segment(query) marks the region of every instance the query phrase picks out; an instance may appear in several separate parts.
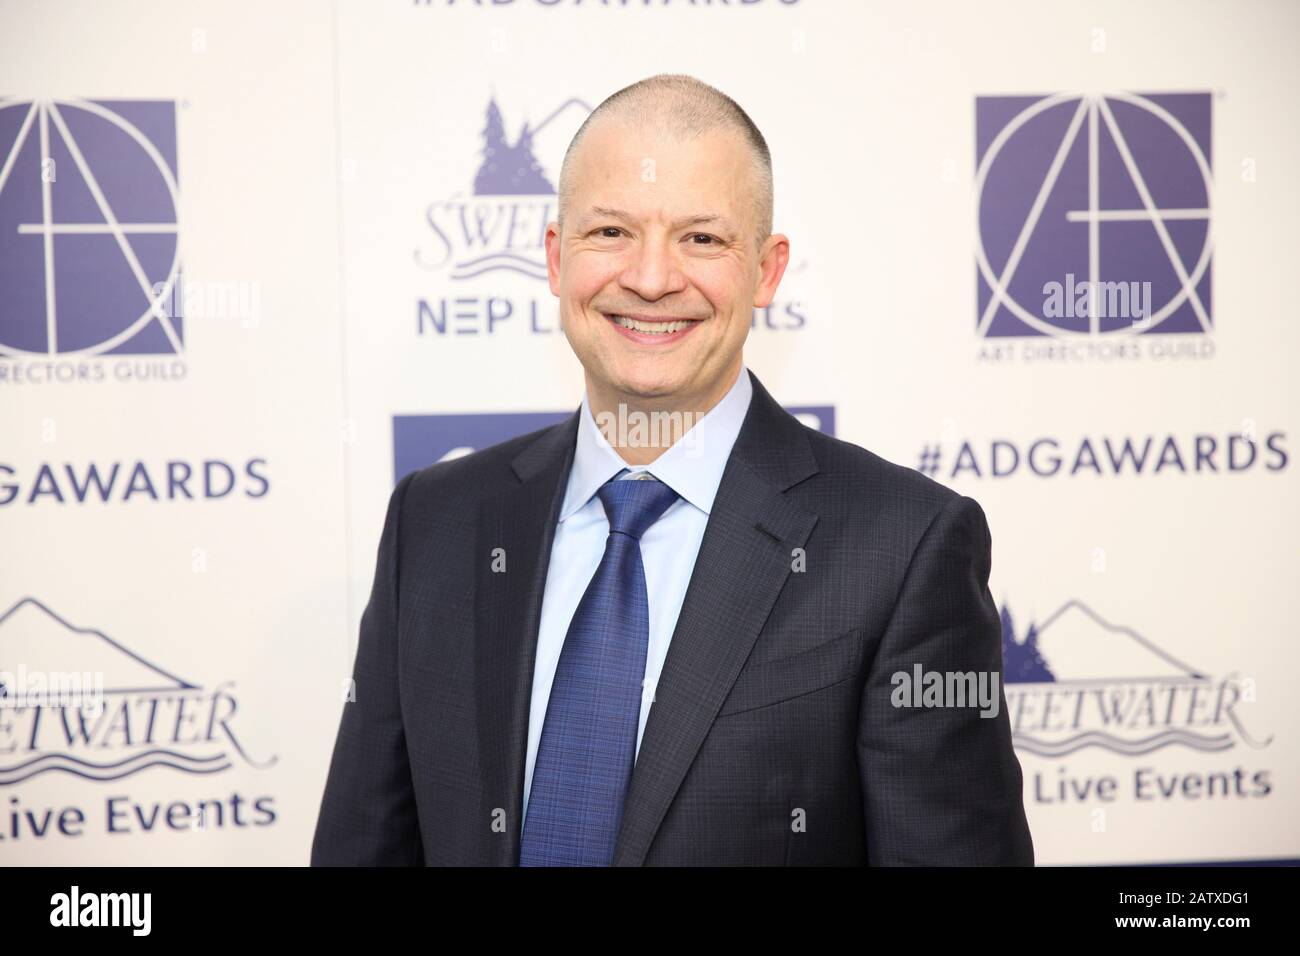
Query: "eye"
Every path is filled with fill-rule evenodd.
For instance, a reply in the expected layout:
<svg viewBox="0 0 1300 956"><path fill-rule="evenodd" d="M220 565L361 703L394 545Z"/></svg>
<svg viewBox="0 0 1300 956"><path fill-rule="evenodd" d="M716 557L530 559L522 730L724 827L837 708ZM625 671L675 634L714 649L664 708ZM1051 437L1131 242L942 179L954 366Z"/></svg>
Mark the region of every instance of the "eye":
<svg viewBox="0 0 1300 956"><path fill-rule="evenodd" d="M709 240L711 244L717 242L717 238L709 234L700 233L696 233L691 236L692 239L703 238ZM705 243L696 242L697 245L701 245Z"/></svg>
<svg viewBox="0 0 1300 956"><path fill-rule="evenodd" d="M595 231L601 238L617 238L622 231L620 227L608 226L600 227ZM608 233L613 233L613 235L608 235Z"/></svg>

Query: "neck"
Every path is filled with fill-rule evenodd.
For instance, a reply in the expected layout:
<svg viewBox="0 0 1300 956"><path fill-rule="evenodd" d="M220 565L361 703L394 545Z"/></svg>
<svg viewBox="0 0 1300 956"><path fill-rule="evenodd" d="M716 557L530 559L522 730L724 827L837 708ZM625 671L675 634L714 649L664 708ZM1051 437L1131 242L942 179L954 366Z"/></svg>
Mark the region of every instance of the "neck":
<svg viewBox="0 0 1300 956"><path fill-rule="evenodd" d="M596 425L607 441L628 465L643 466L652 463L695 426L728 392L738 379L743 362L738 358L729 372L718 379L706 391L690 395L639 396L601 387L589 374L585 375L588 403Z"/></svg>

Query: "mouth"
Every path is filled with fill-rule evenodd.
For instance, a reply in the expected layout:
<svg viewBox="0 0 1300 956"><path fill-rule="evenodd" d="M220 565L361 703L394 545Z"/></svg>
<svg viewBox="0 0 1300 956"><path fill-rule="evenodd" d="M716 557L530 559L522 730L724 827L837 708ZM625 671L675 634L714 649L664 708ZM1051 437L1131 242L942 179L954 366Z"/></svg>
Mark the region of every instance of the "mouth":
<svg viewBox="0 0 1300 956"><path fill-rule="evenodd" d="M675 342L687 335L705 320L669 316L663 317L655 317L640 315L620 315L603 313L606 320L624 337L641 344L660 346Z"/></svg>

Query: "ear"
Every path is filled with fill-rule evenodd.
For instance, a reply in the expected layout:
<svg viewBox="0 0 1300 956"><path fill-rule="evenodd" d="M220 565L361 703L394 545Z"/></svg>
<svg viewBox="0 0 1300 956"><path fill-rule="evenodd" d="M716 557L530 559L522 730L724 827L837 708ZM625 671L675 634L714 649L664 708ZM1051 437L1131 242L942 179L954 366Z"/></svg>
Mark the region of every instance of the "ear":
<svg viewBox="0 0 1300 956"><path fill-rule="evenodd" d="M756 287L753 304L755 308L764 309L771 303L788 264L790 251L788 237L782 234L773 234L764 242L760 255L759 268L760 272L759 281Z"/></svg>
<svg viewBox="0 0 1300 956"><path fill-rule="evenodd" d="M552 221L548 225L545 237L545 244L549 287L553 295L558 297L560 293L560 241L561 231L559 221Z"/></svg>

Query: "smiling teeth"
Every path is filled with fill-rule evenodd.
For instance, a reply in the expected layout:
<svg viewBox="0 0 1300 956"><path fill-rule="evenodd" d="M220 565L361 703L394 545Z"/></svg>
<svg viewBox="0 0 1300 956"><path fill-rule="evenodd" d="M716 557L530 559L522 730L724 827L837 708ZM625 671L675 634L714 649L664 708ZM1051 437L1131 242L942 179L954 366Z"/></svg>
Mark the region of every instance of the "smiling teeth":
<svg viewBox="0 0 1300 956"><path fill-rule="evenodd" d="M615 315L610 318L617 324L628 329L651 334L666 334L682 330L689 327L693 321L685 320L666 322L644 322L620 315Z"/></svg>

